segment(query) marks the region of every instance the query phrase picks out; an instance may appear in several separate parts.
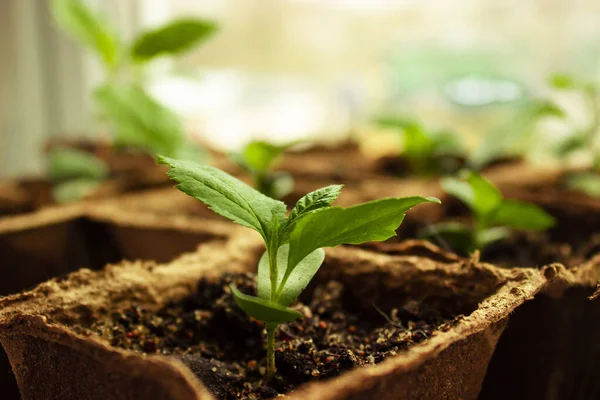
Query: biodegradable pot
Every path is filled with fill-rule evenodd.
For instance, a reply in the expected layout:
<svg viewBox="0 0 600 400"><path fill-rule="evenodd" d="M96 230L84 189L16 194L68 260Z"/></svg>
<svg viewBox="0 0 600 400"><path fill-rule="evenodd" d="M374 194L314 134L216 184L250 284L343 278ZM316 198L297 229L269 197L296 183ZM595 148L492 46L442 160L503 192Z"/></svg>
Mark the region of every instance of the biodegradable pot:
<svg viewBox="0 0 600 400"><path fill-rule="evenodd" d="M141 210L129 209L119 201L95 204L86 211L86 215L92 220L106 226L122 259L134 260L139 259L160 262L167 262L184 253L194 251L199 243L217 239L225 239L231 232L232 227L231 223L224 221L206 208L200 215L192 215L161 213L151 210ZM138 199L143 202L144 196Z"/></svg>
<svg viewBox="0 0 600 400"><path fill-rule="evenodd" d="M231 224L199 218L193 220L183 217L164 217L110 206L110 202L105 206L97 202L81 202L63 206L51 206L35 212L0 219L0 252L2 259L0 266L0 296L18 292L32 287L53 277L59 277L83 267L99 269L109 263L117 262L123 259L143 259L169 261L182 253L195 250L199 243L210 240L225 239L231 229ZM6 394L6 399L17 398L17 388L4 354L0 349L0 393Z"/></svg>
<svg viewBox="0 0 600 400"><path fill-rule="evenodd" d="M600 334L600 299L590 300L589 296L593 293L598 277L597 271L600 264L600 258L595 258L581 267L565 270L561 265L552 265L545 268L543 272L549 280L546 286L532 301L525 304L515 312L499 342L489 367L480 398L484 400L507 399L600 399L600 371L598 364L600 357L600 346L597 341Z"/></svg>
<svg viewBox="0 0 600 400"><path fill-rule="evenodd" d="M190 296L200 279L216 279L221 273L254 270L263 248L256 236L244 233L227 242L213 242L202 245L196 253L186 255L171 263L158 265L151 262L128 262L108 267L98 273L84 270L71 274L66 280L48 282L31 291L0 300L0 340L6 349L24 399L115 399L138 398L169 399L209 399L213 398L185 365L167 356L143 355L112 347L105 341L83 333L81 328L106 318L110 313L135 304L157 310L169 303ZM372 302L386 306L408 299L414 299L454 314L465 314L449 330L437 331L427 340L374 366L352 370L334 379L306 384L289 394L289 398L352 399L477 399L490 357L511 313L539 291L545 282L543 276L536 270L504 270L472 260L459 259L434 249L435 259L411 255L391 256L349 247L328 249L325 263L316 276L315 283L333 279L339 280L368 307Z"/></svg>

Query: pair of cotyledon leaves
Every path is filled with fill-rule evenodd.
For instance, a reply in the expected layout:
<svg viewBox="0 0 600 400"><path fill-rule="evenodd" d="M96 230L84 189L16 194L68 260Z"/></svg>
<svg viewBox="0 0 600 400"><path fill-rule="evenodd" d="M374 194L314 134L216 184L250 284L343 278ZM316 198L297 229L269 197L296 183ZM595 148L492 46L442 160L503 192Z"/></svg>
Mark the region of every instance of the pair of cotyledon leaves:
<svg viewBox="0 0 600 400"><path fill-rule="evenodd" d="M203 202L216 213L260 233L264 240L267 248L277 252L277 270L278 296L272 296L268 253L264 254L259 263L258 274L258 297L246 295L231 287L236 302L249 316L268 323L277 324L299 318L301 314L288 307L306 287L324 261L324 247L332 247L344 244L358 244L370 241L382 241L392 237L409 209L423 202L440 202L435 198L412 197L402 198L387 198L364 203L347 208L330 206L339 196L342 185L333 185L314 191L301 198L286 218L287 208L283 202L267 197L239 180L216 168L191 162L159 156L158 161L171 167L168 174L176 183L179 190ZM285 281L283 288L278 287Z"/></svg>

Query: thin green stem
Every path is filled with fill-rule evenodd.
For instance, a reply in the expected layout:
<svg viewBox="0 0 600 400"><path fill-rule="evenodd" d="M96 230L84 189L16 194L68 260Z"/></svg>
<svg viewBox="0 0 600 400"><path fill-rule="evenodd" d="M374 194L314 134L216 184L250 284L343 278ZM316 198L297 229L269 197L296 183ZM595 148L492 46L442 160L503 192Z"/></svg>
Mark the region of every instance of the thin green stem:
<svg viewBox="0 0 600 400"><path fill-rule="evenodd" d="M278 250L275 246L271 246L268 250L269 262L269 270L271 291L270 292L270 300L275 303L276 296L278 276L277 255Z"/></svg>
<svg viewBox="0 0 600 400"><path fill-rule="evenodd" d="M267 337L267 382L271 381L276 371L275 367L274 346L275 336L276 330L278 325L276 324L266 323Z"/></svg>

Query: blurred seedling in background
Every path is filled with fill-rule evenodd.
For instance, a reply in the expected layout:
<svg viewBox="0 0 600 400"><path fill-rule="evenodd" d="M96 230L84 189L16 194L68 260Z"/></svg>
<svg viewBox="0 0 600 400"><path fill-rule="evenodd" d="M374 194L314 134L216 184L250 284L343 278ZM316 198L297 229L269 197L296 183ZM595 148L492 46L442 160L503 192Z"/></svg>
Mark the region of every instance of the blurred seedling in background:
<svg viewBox="0 0 600 400"><path fill-rule="evenodd" d="M412 118L393 117L385 116L376 119L375 122L382 127L396 128L401 136L403 144L403 149L401 154L408 162L412 173L422 176L440 175L454 172L461 167L459 159L463 157L465 152L464 148L459 139L458 135L452 132L443 130L428 130L425 125Z"/></svg>
<svg viewBox="0 0 600 400"><path fill-rule="evenodd" d="M259 262L257 278L258 290L257 296L241 293L234 285L230 287L236 303L248 316L265 323L267 334L267 380L271 380L275 372L274 346L275 334L279 325L302 317L301 312L289 307L307 286L324 261L324 247L333 247L344 244L357 244L373 241L383 241L396 235L396 230L403 220L406 212L416 205L426 202L440 202L435 198L412 197L400 198L387 198L368 202L345 208L331 205L339 196L342 185L332 185L314 191L301 198L286 217L287 207L283 202L268 197L235 178L216 168L192 162L159 156L158 162L171 166L168 175L177 183L176 187L183 192L203 202L216 213L250 229L257 231L263 238L266 250Z"/></svg>
<svg viewBox="0 0 600 400"><path fill-rule="evenodd" d="M210 38L217 30L217 24L212 21L189 17L176 20L159 27L145 31L135 37L131 42L127 42L104 16L87 7L83 0L52 0L51 7L54 20L58 27L94 54L103 67L105 74L104 82L94 91L93 97L95 106L100 117L110 128L113 146L142 150L153 155L159 153L174 157L194 158L199 161L206 161L207 153L198 145L189 140L178 116L172 111L151 97L143 88L144 69L150 62L163 57L174 57L182 54ZM50 158L60 159L61 169L66 163L73 162L69 169L73 170L84 165L78 161L86 157L82 154L75 155L76 150L66 153L61 148L56 158L51 153ZM90 163L97 165L101 161L97 160ZM89 161L95 155L87 154ZM86 175L85 167L81 174ZM51 160L50 164L54 165L55 161Z"/></svg>
<svg viewBox="0 0 600 400"><path fill-rule="evenodd" d="M288 173L284 171L275 171L274 169L283 156L283 153L293 144L280 145L276 145L261 141L253 141L245 145L241 152L232 154L232 159L252 177L254 187L260 192L269 197L276 199L280 199L291 193L294 187L293 177Z"/></svg>
<svg viewBox="0 0 600 400"><path fill-rule="evenodd" d="M589 119L587 126L582 129L575 130L572 134L556 146L555 153L560 159L565 160L572 155L577 153L590 155L592 162L591 168L587 171L574 171L566 174L564 178L567 187L596 197L600 197L600 145L598 136L600 129L600 89L597 83L565 74L555 74L549 80L550 86L558 90L578 93L585 102Z"/></svg>
<svg viewBox="0 0 600 400"><path fill-rule="evenodd" d="M78 200L93 192L109 175L109 168L103 161L94 155L83 151L70 148L58 148L51 152L48 158L47 170L49 179L53 182L53 196L56 202L63 203Z"/></svg>
<svg viewBox="0 0 600 400"><path fill-rule="evenodd" d="M516 200L504 199L501 193L494 185L479 174L471 171L463 171L460 178L442 178L441 183L444 190L449 194L457 198L469 208L472 214L472 221L470 225L458 222L442 222L428 226L421 231L421 236L433 239L437 237L451 246L454 250L468 254L478 250L483 251L488 244L508 238L512 230L544 231L555 225L555 219L543 209L533 204Z"/></svg>

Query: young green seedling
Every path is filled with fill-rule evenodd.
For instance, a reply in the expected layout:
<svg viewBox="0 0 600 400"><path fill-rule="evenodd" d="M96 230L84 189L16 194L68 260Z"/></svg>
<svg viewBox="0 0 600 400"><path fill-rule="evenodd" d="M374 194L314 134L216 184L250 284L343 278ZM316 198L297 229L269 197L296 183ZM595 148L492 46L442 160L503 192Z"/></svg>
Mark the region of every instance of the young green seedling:
<svg viewBox="0 0 600 400"><path fill-rule="evenodd" d="M161 153L174 157L193 156L202 159L207 155L200 147L187 139L181 122L176 114L155 100L142 88L143 74L143 66L156 59L165 56L176 56L205 41L217 31L217 25L212 21L195 18L181 18L154 29L143 32L128 43L102 15L88 8L83 0L51 0L51 10L56 24L69 35L96 55L105 71L105 81L94 91L94 102L101 115L112 127L115 145L130 146L145 150L152 154ZM195 154L189 153L191 148Z"/></svg>
<svg viewBox="0 0 600 400"><path fill-rule="evenodd" d="M435 131L429 130L422 124L413 119L393 117L382 117L375 120L379 125L398 129L402 131L402 136L404 144L403 154L408 161L412 172L422 176L439 174L443 168L439 161L448 156L463 156L464 150L456 135L448 131Z"/></svg>
<svg viewBox="0 0 600 400"><path fill-rule="evenodd" d="M456 197L469 207L473 215L473 225L469 226L456 222L445 222L429 226L422 231L423 235L429 237L438 236L448 241L458 250L469 252L476 250L482 250L490 243L507 238L512 229L517 229L535 231L543 231L551 227L555 224L554 218L541 208L533 204L516 200L504 199L501 193L493 184L477 173L471 171L467 171L462 174L462 179L450 178L443 178L441 182L443 188L447 193Z"/></svg>
<svg viewBox="0 0 600 400"><path fill-rule="evenodd" d="M59 203L74 201L79 199L92 192L103 181L109 176L109 169L105 162L93 154L80 150L69 148L59 148L51 151L48 160L47 174L53 183L53 198Z"/></svg>
<svg viewBox="0 0 600 400"><path fill-rule="evenodd" d="M289 307L309 283L323 262L325 255L323 248L347 244L358 244L371 241L383 241L393 236L408 210L423 202L440 202L435 198L412 197L402 198L387 198L364 203L346 208L331 205L340 193L342 185L332 185L312 192L301 198L287 216L285 203L266 196L221 170L189 161L177 160L159 156L158 162L171 166L168 174L177 184L178 189L208 205L214 212L250 229L257 231L263 238L266 249L258 265L258 292L256 297L242 293L234 286L230 288L237 304L248 315L265 323L267 332L267 380L271 379L275 373L274 340L277 327L281 324L302 317L301 313Z"/></svg>
<svg viewBox="0 0 600 400"><path fill-rule="evenodd" d="M254 187L262 193L272 198L281 199L293 190L294 182L291 174L283 171L274 171L273 169L277 161L282 155L289 145L276 145L261 141L252 141L245 146L241 152L233 155L232 157L236 163L252 176Z"/></svg>

